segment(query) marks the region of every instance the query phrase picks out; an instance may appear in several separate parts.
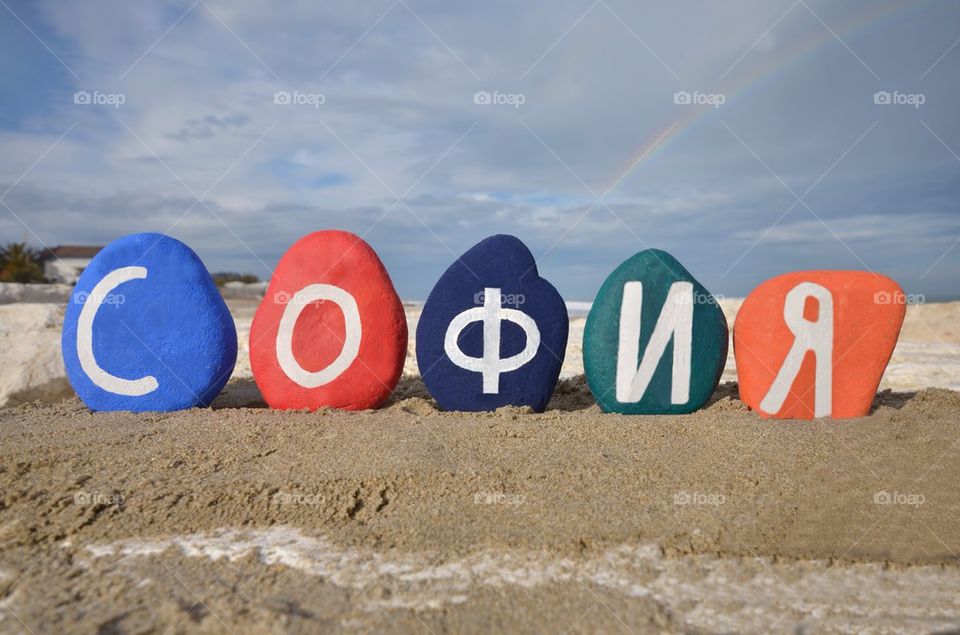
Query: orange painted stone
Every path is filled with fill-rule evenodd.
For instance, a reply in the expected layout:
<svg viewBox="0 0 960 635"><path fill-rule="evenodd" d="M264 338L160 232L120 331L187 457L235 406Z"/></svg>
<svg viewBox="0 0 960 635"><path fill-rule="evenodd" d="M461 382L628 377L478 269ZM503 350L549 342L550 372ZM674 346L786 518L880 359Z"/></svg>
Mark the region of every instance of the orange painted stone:
<svg viewBox="0 0 960 635"><path fill-rule="evenodd" d="M905 316L906 298L900 286L889 277L862 271L808 271L784 274L762 283L746 299L736 317L734 328L734 348L741 400L765 418L787 418L810 419L816 417L850 418L868 414L884 371L894 349Z"/></svg>

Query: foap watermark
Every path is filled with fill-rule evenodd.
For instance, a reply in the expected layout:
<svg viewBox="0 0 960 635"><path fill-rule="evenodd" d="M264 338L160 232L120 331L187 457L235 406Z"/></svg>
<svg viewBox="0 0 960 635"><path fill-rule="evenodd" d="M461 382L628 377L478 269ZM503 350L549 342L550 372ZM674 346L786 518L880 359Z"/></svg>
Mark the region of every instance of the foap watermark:
<svg viewBox="0 0 960 635"><path fill-rule="evenodd" d="M275 304L283 305L292 304L296 306L303 306L317 304L317 305L324 304L327 300L324 298L320 298L310 295L300 295L299 297L295 294L284 291L278 291L273 294L273 300Z"/></svg>
<svg viewBox="0 0 960 635"><path fill-rule="evenodd" d="M272 501L278 505L292 505L315 506L319 506L324 504L326 499L322 494L314 494L295 492L287 492L281 491L273 494Z"/></svg>
<svg viewBox="0 0 960 635"><path fill-rule="evenodd" d="M514 494L502 492L491 492L484 491L474 494L474 505L506 505L515 507L523 504L526 500L526 496L522 494Z"/></svg>
<svg viewBox="0 0 960 635"><path fill-rule="evenodd" d="M907 294L900 292L892 292L882 291L874 293L874 304L881 305L916 305L925 304L925 294Z"/></svg>
<svg viewBox="0 0 960 635"><path fill-rule="evenodd" d="M309 106L317 109L326 102L325 94L319 93L309 93L296 90L292 91L284 91L276 91L273 96L273 104L280 105Z"/></svg>
<svg viewBox="0 0 960 635"><path fill-rule="evenodd" d="M724 296L720 295L714 296L711 293L694 290L691 295L684 294L678 296L678 300L683 304L691 303L695 306L700 305L716 305L724 299Z"/></svg>
<svg viewBox="0 0 960 635"><path fill-rule="evenodd" d="M725 495L721 493L710 493L679 491L674 494L673 501L675 505L690 505L713 506L723 505L726 501Z"/></svg>
<svg viewBox="0 0 960 635"><path fill-rule="evenodd" d="M76 91L73 95L73 104L78 105L110 106L117 109L126 102L126 96L122 93L105 93L98 91L91 91L82 90Z"/></svg>
<svg viewBox="0 0 960 635"><path fill-rule="evenodd" d="M518 308L525 303L525 294L509 294L501 293L499 298L501 307L514 307ZM485 291L480 291L474 294L473 299L475 305L480 306L485 305L486 297Z"/></svg>
<svg viewBox="0 0 960 635"><path fill-rule="evenodd" d="M918 493L904 493L893 491L876 491L873 496L873 502L877 505L904 505L918 507L925 503L925 495Z"/></svg>
<svg viewBox="0 0 960 635"><path fill-rule="evenodd" d="M726 96L721 93L705 93L698 91L688 92L690 91L679 91L673 94L673 100L675 104L680 105L713 106L716 110L726 102Z"/></svg>
<svg viewBox="0 0 960 635"><path fill-rule="evenodd" d="M873 96L874 105L886 105L911 106L917 109L925 103L926 99L925 95L921 93L904 93L897 91L890 92L888 91L876 91Z"/></svg>
<svg viewBox="0 0 960 635"><path fill-rule="evenodd" d="M483 90L473 94L473 103L476 105L502 105L511 106L518 110L526 101L526 96L522 93L504 93L496 90L492 92Z"/></svg>
<svg viewBox="0 0 960 635"><path fill-rule="evenodd" d="M101 305L110 305L117 307L125 303L125 297L123 294L109 293L104 296ZM81 290L71 295L70 301L75 304L83 305L88 301L90 294Z"/></svg>
<svg viewBox="0 0 960 635"><path fill-rule="evenodd" d="M122 493L115 492L105 493L97 491L86 491L82 490L74 493L73 499L74 505L81 506L111 506L122 507L125 503L125 498Z"/></svg>

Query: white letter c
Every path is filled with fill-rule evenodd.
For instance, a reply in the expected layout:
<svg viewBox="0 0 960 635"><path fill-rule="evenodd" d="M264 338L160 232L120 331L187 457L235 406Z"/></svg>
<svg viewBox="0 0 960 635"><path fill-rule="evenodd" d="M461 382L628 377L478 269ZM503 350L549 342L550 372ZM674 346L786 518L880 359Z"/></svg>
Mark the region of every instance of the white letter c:
<svg viewBox="0 0 960 635"><path fill-rule="evenodd" d="M128 396L141 396L156 390L159 385L156 377L148 376L133 380L116 377L100 367L95 358L93 348L93 323L100 306L113 289L127 281L147 278L147 269L143 267L131 266L117 269L111 272L98 282L84 302L78 321L77 332L77 353L82 369L93 383L100 388L111 393Z"/></svg>

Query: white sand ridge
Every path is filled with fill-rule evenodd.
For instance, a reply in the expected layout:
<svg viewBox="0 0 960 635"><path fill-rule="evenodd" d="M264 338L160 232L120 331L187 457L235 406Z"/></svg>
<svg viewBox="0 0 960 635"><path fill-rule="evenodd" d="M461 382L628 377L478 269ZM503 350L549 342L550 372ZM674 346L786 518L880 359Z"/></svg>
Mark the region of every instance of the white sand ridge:
<svg viewBox="0 0 960 635"><path fill-rule="evenodd" d="M366 598L363 609L371 613L389 609L433 610L470 601L471 594L484 587L535 589L551 585L585 586L637 598L651 598L685 621L688 627L725 632L793 631L805 625L836 632L924 632L960 627L960 567L918 566L893 569L876 562L834 566L823 561L775 563L763 558L719 558L707 556L663 557L658 547L650 545L622 545L591 556L571 558L538 551L486 549L467 556L444 560L439 554L365 550L337 546L325 538L306 535L297 528L281 526L261 530L221 529L216 531L146 540L134 539L86 547L92 561L114 559L117 567L137 567L144 559L177 553L190 558L236 561L253 556L264 565L282 565L322 579L337 586L361 590L387 584L393 592L384 598Z"/></svg>

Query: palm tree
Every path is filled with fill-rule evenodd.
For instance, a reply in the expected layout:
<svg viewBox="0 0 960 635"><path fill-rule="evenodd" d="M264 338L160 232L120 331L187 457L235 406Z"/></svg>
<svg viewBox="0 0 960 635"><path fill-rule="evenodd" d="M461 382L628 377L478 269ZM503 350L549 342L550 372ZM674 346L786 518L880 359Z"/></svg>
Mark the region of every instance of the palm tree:
<svg viewBox="0 0 960 635"><path fill-rule="evenodd" d="M4 247L0 249L0 282L15 282L24 283L44 281L43 270L39 261L37 252L29 247L26 243L9 243Z"/></svg>

